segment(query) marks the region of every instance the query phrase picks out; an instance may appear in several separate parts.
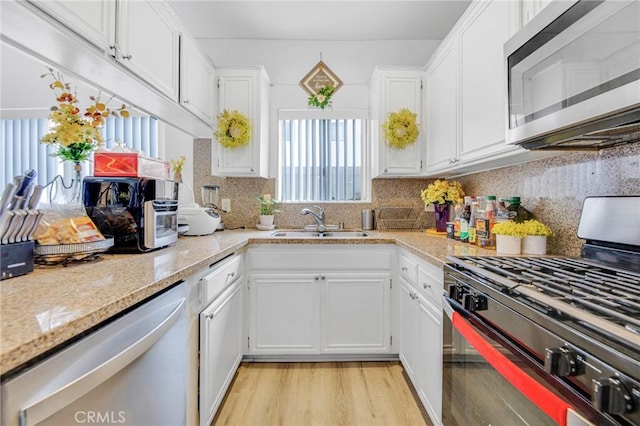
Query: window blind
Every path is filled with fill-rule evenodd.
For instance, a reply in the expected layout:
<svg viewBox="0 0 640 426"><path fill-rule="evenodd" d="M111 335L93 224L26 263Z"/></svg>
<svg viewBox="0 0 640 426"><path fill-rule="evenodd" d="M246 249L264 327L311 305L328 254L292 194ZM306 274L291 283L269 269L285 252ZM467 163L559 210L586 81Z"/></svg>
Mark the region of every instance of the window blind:
<svg viewBox="0 0 640 426"><path fill-rule="evenodd" d="M71 167L64 167L63 163L56 157L51 156L55 151L55 147L47 144L40 143L40 139L49 131L49 119L32 119L0 119L0 150L3 154L0 163L2 167L0 174L0 191L9 182L13 181L14 176L19 175L30 169L36 170L37 174L36 182L44 186L57 175L70 173ZM154 117L132 117L125 119L118 117L110 117L105 120L105 125L101 130L106 147L111 150L118 141L133 149L142 151L149 157L158 157L158 122Z"/></svg>

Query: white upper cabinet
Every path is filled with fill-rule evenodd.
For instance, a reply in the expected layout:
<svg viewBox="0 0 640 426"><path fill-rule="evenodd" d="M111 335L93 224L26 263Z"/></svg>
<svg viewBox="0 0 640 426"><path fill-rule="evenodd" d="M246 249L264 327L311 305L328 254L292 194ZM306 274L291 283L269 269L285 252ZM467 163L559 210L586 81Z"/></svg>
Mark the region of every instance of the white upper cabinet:
<svg viewBox="0 0 640 426"><path fill-rule="evenodd" d="M520 14L522 27L525 25L545 7L552 1L550 0L521 0L520 4L521 8Z"/></svg>
<svg viewBox="0 0 640 426"><path fill-rule="evenodd" d="M114 0L72 1L50 0L29 0L33 3L61 22L65 24L94 44L106 51L113 49L115 38L116 2Z"/></svg>
<svg viewBox="0 0 640 426"><path fill-rule="evenodd" d="M424 72L421 68L399 67L377 67L374 71L371 81L371 132L373 144L372 149L372 177L385 176L419 176L422 172L424 161L424 129L420 122L422 115L422 79ZM416 142L402 149L390 147L386 141L381 126L387 119L389 113L400 111L402 109L407 109L416 114L420 133Z"/></svg>
<svg viewBox="0 0 640 426"><path fill-rule="evenodd" d="M474 0L427 64L426 113L425 124L427 128L427 175L433 176L462 174L511 164L541 157L543 154L529 152L519 147L506 144L506 81L503 45L520 27L520 3L495 0Z"/></svg>
<svg viewBox="0 0 640 426"><path fill-rule="evenodd" d="M427 129L427 172L432 172L452 167L457 162L458 142L458 112L459 108L458 91L458 54L457 37L446 41L437 52L427 70L426 116L425 125Z"/></svg>
<svg viewBox="0 0 640 426"><path fill-rule="evenodd" d="M503 46L510 36L514 34L517 20L516 7L514 2L494 0L474 4L475 9L461 27L459 40L460 46L461 121L462 127L458 157L462 163L508 151L521 149L505 143L506 103L506 82Z"/></svg>
<svg viewBox="0 0 640 426"><path fill-rule="evenodd" d="M124 65L150 84L173 100L178 101L179 46L180 32L178 24L165 3L147 0L118 0L118 28L116 40L118 47L117 59Z"/></svg>
<svg viewBox="0 0 640 426"><path fill-rule="evenodd" d="M213 124L215 103L214 101L216 92L215 90L214 69L209 59L199 48L196 43L190 36L183 34L181 40L180 83L180 101L183 106L210 125Z"/></svg>
<svg viewBox="0 0 640 426"><path fill-rule="evenodd" d="M217 68L218 104L218 112L225 110L237 110L243 114L249 119L251 126L251 137L249 143L243 147L231 148L224 148L214 139L214 146L212 150L212 174L218 176L255 177L268 177L268 155L269 119L269 97L270 81L263 67L257 67L225 68Z"/></svg>

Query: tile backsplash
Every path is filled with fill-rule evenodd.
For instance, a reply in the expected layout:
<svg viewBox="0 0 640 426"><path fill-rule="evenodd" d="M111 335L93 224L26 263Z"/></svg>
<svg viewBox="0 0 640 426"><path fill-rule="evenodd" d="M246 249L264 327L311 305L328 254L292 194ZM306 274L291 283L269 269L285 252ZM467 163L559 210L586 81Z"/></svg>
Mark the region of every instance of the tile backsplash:
<svg viewBox="0 0 640 426"><path fill-rule="evenodd" d="M556 236L549 239L549 254L560 254L579 255L582 242L576 235L582 203L585 197L596 195L640 195L640 142L595 152L574 152L518 165L473 174L457 178L467 194L494 194L500 197L515 195L521 196L523 205L533 213L538 219L551 227ZM266 193L275 194L275 180L256 178L220 178L211 176L211 139L195 139L194 144L194 185L196 202L201 203L199 189L204 184L220 184L222 197L231 199L231 212L222 215L227 229L242 227L254 228L258 220L256 195ZM419 218L420 227L434 227L434 213L424 213L420 193L433 179L374 179L372 183L372 203L319 204L325 209L326 223L337 224L342 221L346 228L360 228L360 210L388 206L411 206L421 210ZM278 228L297 228L313 223L312 217L300 215L300 210L313 203L279 203L275 221Z"/></svg>

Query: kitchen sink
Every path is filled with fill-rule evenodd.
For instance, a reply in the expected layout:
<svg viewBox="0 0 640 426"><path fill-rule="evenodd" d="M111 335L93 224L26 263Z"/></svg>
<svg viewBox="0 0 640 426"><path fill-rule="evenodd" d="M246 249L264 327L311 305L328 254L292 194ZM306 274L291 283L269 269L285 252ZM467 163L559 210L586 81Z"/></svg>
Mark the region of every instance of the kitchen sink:
<svg viewBox="0 0 640 426"><path fill-rule="evenodd" d="M325 232L295 231L276 231L270 235L274 237L293 238L360 238L369 237L371 234L367 232L359 231L331 231Z"/></svg>

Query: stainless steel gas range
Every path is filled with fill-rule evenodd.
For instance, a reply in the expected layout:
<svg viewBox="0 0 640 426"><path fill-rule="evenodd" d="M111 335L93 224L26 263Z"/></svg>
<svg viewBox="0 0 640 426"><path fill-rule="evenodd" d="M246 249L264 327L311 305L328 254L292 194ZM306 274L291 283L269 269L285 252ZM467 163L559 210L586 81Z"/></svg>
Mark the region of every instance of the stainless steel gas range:
<svg viewBox="0 0 640 426"><path fill-rule="evenodd" d="M445 380L443 418L445 424L483 423L500 424L495 418L505 420L505 412L512 410L514 419L522 418L522 423L572 424L577 419L586 424L640 425L640 197L590 197L585 200L577 236L586 240L580 258L563 256L523 257L449 257L445 270L445 305L452 332L467 343L444 353L445 370L452 376ZM456 408L457 390L455 379L462 368L468 380L470 371L477 373L482 362L505 378L509 387L498 398L511 398L514 388L527 405L535 406L531 412L514 402L507 401L493 419L488 410ZM493 393L500 394L500 384L490 389L470 390L462 396L468 401L478 398L478 406L487 405L479 400Z"/></svg>

